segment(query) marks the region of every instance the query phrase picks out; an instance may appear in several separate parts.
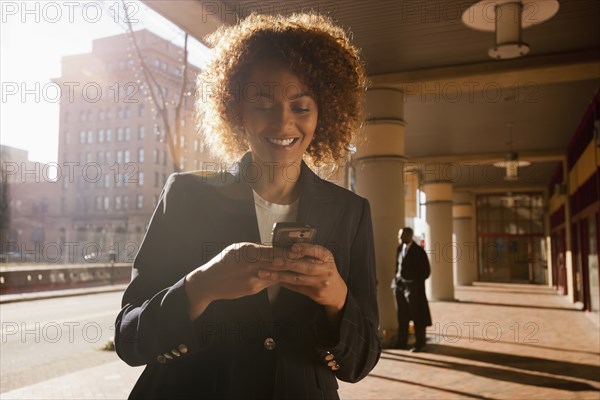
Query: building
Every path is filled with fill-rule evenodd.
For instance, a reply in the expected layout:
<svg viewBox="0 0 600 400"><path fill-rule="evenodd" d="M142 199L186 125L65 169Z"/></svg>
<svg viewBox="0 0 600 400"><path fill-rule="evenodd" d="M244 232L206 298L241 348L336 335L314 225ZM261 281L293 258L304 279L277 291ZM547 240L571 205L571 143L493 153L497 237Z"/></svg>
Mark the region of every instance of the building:
<svg viewBox="0 0 600 400"><path fill-rule="evenodd" d="M61 217L58 213L57 204L58 185L51 177L52 165L30 161L26 150L0 145L2 172L2 193L0 197L2 206L2 216L1 247L2 261L15 262L36 262L61 259L61 252L56 226Z"/></svg>
<svg viewBox="0 0 600 400"><path fill-rule="evenodd" d="M60 123L58 164L62 170L57 179L61 188L57 201L62 220L58 235L66 242L77 247L68 261L106 261L111 249L116 251L118 261L132 261L139 246L166 179L175 169L182 170L198 169L204 154L204 147L195 130L193 104L195 77L199 69L189 64L187 71L187 85L181 106L180 121L173 121L174 109L181 89L182 75L182 49L147 30L134 32L144 66L137 56L130 33L94 40L92 53L67 56L62 59L62 75L55 80L63 89L60 106ZM175 125L179 124L180 134L173 139L174 148L169 150L167 125L175 133ZM163 97L167 116L166 124L156 104L163 105ZM156 95L157 102L152 101L150 90Z"/></svg>

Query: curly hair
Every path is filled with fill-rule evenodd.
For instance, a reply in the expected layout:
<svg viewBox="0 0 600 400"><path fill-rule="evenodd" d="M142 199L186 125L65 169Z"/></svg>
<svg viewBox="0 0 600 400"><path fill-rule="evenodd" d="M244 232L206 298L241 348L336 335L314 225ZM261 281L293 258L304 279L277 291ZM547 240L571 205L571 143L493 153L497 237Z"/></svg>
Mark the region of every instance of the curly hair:
<svg viewBox="0 0 600 400"><path fill-rule="evenodd" d="M243 131L240 109L240 91L253 65L266 58L275 58L292 71L310 90L318 106L318 119L314 137L307 150L308 162L316 166L338 162L347 155L364 123L363 105L367 86L367 79L364 66L357 49L352 45L346 32L327 17L314 13L306 13L287 16L251 14L234 26L223 26L205 39L213 48L212 57L205 69L200 73L197 83L197 114L198 128L204 135L204 141L213 154L224 160L231 161L238 159L249 147Z"/></svg>

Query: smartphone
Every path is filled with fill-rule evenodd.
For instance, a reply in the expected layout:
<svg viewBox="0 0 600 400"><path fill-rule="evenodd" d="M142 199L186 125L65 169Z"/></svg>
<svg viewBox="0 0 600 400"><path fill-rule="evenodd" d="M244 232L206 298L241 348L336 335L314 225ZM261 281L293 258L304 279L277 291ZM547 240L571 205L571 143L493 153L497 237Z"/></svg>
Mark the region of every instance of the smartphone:
<svg viewBox="0 0 600 400"><path fill-rule="evenodd" d="M273 246L282 247L287 247L295 243L314 243L316 235L316 228L311 225L293 222L282 222L274 224L272 232L272 240Z"/></svg>

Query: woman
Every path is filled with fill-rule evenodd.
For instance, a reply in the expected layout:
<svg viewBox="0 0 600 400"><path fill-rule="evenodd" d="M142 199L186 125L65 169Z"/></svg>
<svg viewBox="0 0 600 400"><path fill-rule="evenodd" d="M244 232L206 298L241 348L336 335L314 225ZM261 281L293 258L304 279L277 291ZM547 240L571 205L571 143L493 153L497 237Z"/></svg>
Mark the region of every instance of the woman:
<svg viewBox="0 0 600 400"><path fill-rule="evenodd" d="M375 265L370 210L367 200L317 177L302 159L319 166L344 157L362 121L362 105L366 84L363 66L344 32L325 18L311 13L288 17L252 15L233 27L224 27L211 36L214 57L198 79L198 106L202 130L213 152L226 160L244 154L235 173L198 174L182 173L170 176L134 264L133 279L123 297L122 308L116 322L116 345L119 356L130 365L147 365L129 398L249 398L338 399L336 378L353 383L365 377L378 361L380 350L375 284ZM317 227L316 244L297 244L285 249L269 245L272 222L295 221Z"/></svg>

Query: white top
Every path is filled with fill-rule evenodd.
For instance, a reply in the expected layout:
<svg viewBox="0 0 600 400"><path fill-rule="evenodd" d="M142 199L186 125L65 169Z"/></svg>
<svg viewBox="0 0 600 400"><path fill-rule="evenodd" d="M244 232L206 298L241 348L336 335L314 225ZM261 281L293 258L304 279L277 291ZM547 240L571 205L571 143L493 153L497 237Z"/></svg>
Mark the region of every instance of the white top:
<svg viewBox="0 0 600 400"><path fill-rule="evenodd" d="M283 205L269 202L261 197L253 190L254 201L260 237L262 244L272 244L272 239L271 235L274 223L281 222L295 222L297 217L299 203L299 199L288 205ZM271 305L275 302L280 289L279 285L273 285L268 288L268 295Z"/></svg>

